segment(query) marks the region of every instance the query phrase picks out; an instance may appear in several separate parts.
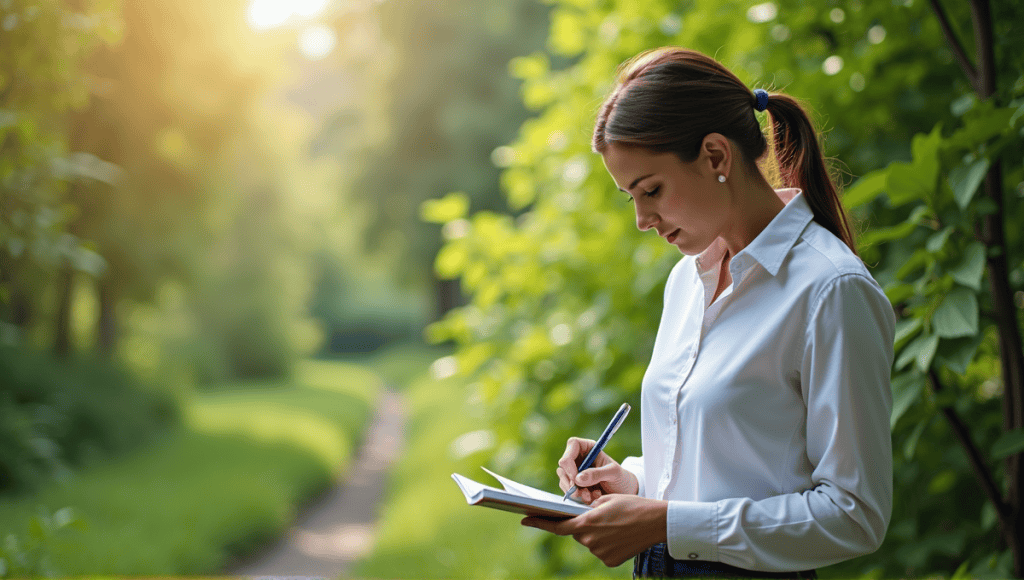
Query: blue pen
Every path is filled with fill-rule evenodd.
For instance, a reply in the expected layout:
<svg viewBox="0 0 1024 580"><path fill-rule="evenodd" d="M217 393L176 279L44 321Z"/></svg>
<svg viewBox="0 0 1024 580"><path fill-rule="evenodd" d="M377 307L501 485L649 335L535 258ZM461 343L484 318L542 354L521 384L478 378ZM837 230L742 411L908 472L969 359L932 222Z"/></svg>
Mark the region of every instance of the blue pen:
<svg viewBox="0 0 1024 580"><path fill-rule="evenodd" d="M613 434L616 432L623 422L631 408L628 403L623 403L593 447L578 468L578 473L590 468ZM575 484L563 495L563 500L568 499L570 495L578 489Z"/></svg>

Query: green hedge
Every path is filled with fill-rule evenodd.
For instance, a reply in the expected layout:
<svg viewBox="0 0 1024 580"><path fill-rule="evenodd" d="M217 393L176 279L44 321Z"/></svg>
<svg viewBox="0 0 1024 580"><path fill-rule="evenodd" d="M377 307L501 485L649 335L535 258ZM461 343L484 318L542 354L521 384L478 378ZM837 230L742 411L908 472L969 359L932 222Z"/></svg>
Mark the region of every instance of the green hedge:
<svg viewBox="0 0 1024 580"><path fill-rule="evenodd" d="M148 441L157 433L178 421L179 413L176 402L169 394L146 388L125 370L110 362L92 358L81 358L65 361L40 352L23 348L6 346L0 348L0 471L0 492L27 491L49 478L96 459L128 451Z"/></svg>

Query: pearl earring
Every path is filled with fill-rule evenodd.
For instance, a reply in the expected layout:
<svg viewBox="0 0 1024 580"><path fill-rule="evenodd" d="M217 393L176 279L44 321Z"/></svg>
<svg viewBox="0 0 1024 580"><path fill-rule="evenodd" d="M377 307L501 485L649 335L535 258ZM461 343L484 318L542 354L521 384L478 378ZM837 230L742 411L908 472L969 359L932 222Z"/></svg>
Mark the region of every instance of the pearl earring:
<svg viewBox="0 0 1024 580"><path fill-rule="evenodd" d="M723 183L726 181L726 177L723 175L719 175L718 177L718 181L721 183Z"/></svg>

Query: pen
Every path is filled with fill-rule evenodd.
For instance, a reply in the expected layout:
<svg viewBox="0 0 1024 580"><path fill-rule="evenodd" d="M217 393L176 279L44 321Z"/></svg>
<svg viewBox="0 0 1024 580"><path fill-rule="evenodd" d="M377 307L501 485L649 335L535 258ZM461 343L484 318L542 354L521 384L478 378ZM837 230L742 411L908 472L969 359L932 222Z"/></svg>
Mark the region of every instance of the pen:
<svg viewBox="0 0 1024 580"><path fill-rule="evenodd" d="M578 473L590 468L611 437L620 427L631 408L628 403L623 403L593 447L578 468ZM578 489L575 484L563 495L563 500L568 499L570 495Z"/></svg>

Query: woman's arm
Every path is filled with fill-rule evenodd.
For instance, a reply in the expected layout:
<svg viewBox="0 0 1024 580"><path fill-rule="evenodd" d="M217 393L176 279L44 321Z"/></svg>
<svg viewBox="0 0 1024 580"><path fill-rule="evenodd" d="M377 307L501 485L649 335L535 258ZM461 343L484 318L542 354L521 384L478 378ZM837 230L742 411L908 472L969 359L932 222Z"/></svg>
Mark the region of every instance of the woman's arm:
<svg viewBox="0 0 1024 580"><path fill-rule="evenodd" d="M667 525L668 549L673 558L719 561L746 569L764 571L789 571L816 568L872 552L881 545L891 515L892 489L892 463L890 419L892 401L890 380L895 319L890 303L876 283L864 274L843 274L821 290L809 320L800 372L801 388L807 411L807 456L813 467L814 488L755 501L744 497L711 502L669 501Z"/></svg>

